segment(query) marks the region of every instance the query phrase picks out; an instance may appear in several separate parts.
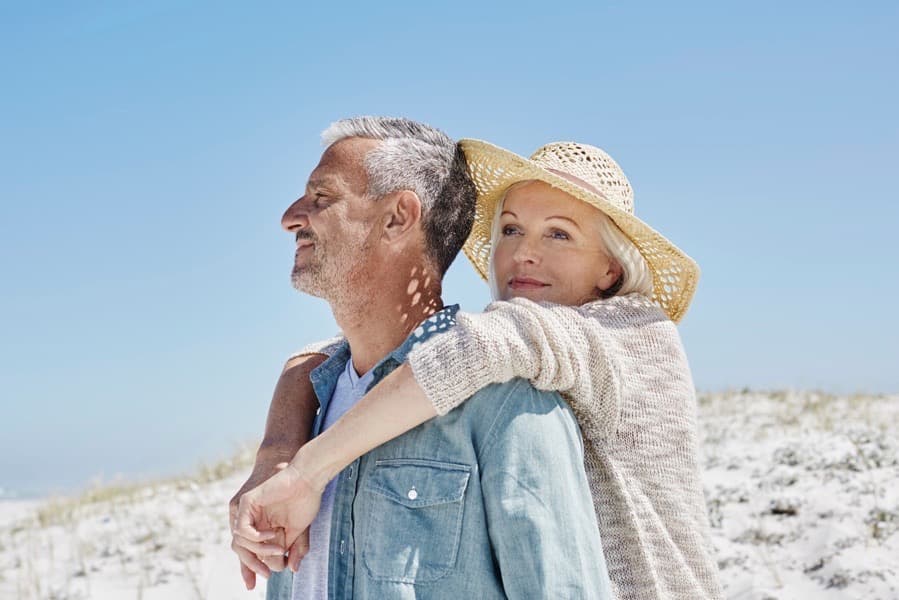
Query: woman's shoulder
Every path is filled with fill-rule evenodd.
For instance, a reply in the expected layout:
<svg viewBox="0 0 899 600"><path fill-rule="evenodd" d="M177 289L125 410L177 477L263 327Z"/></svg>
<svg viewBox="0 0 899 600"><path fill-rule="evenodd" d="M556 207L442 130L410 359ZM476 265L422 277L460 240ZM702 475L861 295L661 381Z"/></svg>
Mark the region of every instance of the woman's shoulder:
<svg viewBox="0 0 899 600"><path fill-rule="evenodd" d="M634 293L625 295L593 301L579 307L579 312L582 316L593 320L608 328L617 329L651 328L658 331L665 331L669 333L676 333L676 326L670 319L661 307L649 298L639 293Z"/></svg>

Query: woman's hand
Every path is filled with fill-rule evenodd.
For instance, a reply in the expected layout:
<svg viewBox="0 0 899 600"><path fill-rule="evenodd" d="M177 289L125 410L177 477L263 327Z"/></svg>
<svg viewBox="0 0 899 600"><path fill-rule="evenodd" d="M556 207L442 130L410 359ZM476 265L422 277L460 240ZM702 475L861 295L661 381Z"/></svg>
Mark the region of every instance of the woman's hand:
<svg viewBox="0 0 899 600"><path fill-rule="evenodd" d="M264 543L274 539L280 529L284 533L282 553L287 550L287 566L296 572L302 558L309 551L308 528L320 509L322 492L327 481L319 482L302 465L301 450L292 462L278 465L280 471L263 483L242 495L239 502L237 516L234 522L234 544L247 550L264 549Z"/></svg>

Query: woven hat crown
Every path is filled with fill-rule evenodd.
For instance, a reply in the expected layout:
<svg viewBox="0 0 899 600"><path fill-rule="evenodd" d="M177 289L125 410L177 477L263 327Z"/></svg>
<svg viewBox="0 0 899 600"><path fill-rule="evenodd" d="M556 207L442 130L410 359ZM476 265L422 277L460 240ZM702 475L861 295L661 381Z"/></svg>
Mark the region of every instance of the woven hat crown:
<svg viewBox="0 0 899 600"><path fill-rule="evenodd" d="M593 146L572 142L555 142L540 147L531 155L530 160L543 168L569 174L587 184L594 192L598 193L615 207L630 214L634 214L634 194L629 182L620 166L605 151Z"/></svg>

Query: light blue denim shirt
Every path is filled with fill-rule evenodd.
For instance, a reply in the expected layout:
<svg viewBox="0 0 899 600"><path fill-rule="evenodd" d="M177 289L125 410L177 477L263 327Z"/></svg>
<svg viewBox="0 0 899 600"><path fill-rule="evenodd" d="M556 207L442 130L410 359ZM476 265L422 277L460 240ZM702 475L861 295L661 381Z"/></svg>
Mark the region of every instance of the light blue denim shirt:
<svg viewBox="0 0 899 600"><path fill-rule="evenodd" d="M339 473L332 518L328 575L329 599L394 599L611 598L611 589L583 463L583 446L574 414L558 394L536 390L528 381L517 379L482 389L449 414L430 421L364 455ZM432 316L375 367L373 386L402 363L414 345L453 325L458 306L450 306ZM321 407L312 432L317 435L338 378L350 356L346 342L310 376ZM291 600L292 572L273 573L268 583L267 600Z"/></svg>

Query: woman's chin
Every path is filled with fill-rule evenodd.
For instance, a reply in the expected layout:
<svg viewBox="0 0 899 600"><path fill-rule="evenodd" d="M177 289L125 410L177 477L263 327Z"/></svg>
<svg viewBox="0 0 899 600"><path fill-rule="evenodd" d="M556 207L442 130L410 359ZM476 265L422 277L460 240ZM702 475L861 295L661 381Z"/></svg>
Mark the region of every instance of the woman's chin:
<svg viewBox="0 0 899 600"><path fill-rule="evenodd" d="M552 298L548 288L542 288L538 289L507 289L503 295L502 300L510 300L514 298L524 298L534 302L556 302Z"/></svg>

